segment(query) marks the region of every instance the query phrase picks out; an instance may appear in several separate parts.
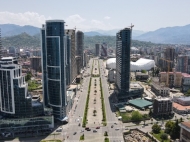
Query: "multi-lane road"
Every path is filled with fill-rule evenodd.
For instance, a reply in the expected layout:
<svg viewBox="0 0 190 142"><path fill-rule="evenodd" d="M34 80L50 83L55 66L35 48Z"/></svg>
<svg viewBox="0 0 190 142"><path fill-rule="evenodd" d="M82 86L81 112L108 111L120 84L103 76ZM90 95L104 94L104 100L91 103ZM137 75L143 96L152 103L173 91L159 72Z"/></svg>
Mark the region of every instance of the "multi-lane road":
<svg viewBox="0 0 190 142"><path fill-rule="evenodd" d="M105 67L103 64L103 60L99 60L100 70L100 76L102 81L102 85L104 97L106 113L107 122L107 126L102 126L99 130L98 128L96 133L93 133L92 129L93 130L95 130L95 128L91 128L91 130L92 131L87 131L83 129L85 128L82 128L82 118L84 114L85 105L87 96L89 83L90 79L90 76L86 77L83 78L83 82L81 85L82 89L80 89L77 93L76 100L75 98L75 103L71 112L71 116L67 125L63 125L63 130L62 134L64 138L65 136L67 142L72 142L79 141L81 135L84 134L86 138L88 138L87 142L88 141L96 141L96 138L100 137L104 138L103 134L106 130L108 132L108 136L110 140L110 142L119 142L123 141L122 132L122 128L121 130L122 125L119 123L117 118L115 114L112 110L114 109L112 104L110 102L110 98L109 100L110 95L110 91L108 87L107 79L105 76ZM93 59L91 59L89 63L89 68L87 68L84 74L91 74ZM111 128L112 124L115 127ZM81 126L78 126L80 122ZM117 127L120 130L116 130ZM75 136L74 132L76 132ZM78 105L77 106L77 107L74 106Z"/></svg>

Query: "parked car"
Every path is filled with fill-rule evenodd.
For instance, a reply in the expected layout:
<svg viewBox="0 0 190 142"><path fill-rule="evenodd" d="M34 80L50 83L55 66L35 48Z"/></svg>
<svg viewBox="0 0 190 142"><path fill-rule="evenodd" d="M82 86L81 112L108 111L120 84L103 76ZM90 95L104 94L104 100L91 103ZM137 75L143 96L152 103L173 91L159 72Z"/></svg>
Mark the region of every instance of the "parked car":
<svg viewBox="0 0 190 142"><path fill-rule="evenodd" d="M87 131L91 131L91 129L87 129Z"/></svg>

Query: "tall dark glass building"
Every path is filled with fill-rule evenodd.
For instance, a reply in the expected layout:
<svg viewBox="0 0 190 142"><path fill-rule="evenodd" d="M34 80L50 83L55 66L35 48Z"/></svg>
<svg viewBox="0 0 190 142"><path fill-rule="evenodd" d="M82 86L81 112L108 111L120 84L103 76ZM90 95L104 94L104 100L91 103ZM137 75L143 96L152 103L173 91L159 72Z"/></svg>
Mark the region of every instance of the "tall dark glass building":
<svg viewBox="0 0 190 142"><path fill-rule="evenodd" d="M84 56L83 58L84 54L84 33L81 31L77 31L76 35L77 39L76 37L77 41L76 44L77 42L77 56L80 56L81 57L81 61L79 70L81 70L84 65Z"/></svg>
<svg viewBox="0 0 190 142"><path fill-rule="evenodd" d="M66 76L67 54L67 37L65 37L64 25L64 21L62 20L47 20L45 25L43 25L41 30L42 46L42 60L43 82L43 97L44 105L47 107L51 107L53 110L53 114L56 120L57 119L62 121L67 118L66 117L67 112L66 111L67 102L66 85Z"/></svg>
<svg viewBox="0 0 190 142"><path fill-rule="evenodd" d="M131 30L130 28L126 28L120 31L116 34L116 82L117 88L119 92L118 95L119 97L123 97L128 98L126 97L131 95L129 94L130 84L130 56L131 38Z"/></svg>
<svg viewBox="0 0 190 142"><path fill-rule="evenodd" d="M68 86L72 83L71 80L71 67L72 69L71 65L72 67L71 62L71 39L69 35L66 36L67 43L66 47L67 45L66 52L66 85Z"/></svg>
<svg viewBox="0 0 190 142"><path fill-rule="evenodd" d="M33 101L31 96L28 92L28 84L25 80L25 76L23 75L22 74L22 66L18 64L17 63L17 59L12 57L3 57L0 62L0 111L5 117L7 116L10 118L22 118L38 116L43 115L44 111L43 110L43 104L38 101Z"/></svg>

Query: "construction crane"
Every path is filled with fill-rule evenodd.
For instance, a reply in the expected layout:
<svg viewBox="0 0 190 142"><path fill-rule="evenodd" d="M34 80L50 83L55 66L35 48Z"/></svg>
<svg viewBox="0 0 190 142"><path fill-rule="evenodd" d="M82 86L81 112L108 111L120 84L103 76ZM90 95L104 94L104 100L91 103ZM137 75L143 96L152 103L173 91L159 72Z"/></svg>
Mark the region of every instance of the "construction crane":
<svg viewBox="0 0 190 142"><path fill-rule="evenodd" d="M131 23L131 26L126 27L129 28L131 28L131 31L134 26L132 23Z"/></svg>

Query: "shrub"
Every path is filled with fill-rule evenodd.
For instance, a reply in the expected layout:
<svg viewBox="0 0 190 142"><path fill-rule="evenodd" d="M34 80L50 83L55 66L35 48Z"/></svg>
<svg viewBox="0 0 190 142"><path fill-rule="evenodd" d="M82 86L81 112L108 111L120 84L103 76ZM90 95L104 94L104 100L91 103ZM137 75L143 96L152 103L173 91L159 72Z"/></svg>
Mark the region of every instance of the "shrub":
<svg viewBox="0 0 190 142"><path fill-rule="evenodd" d="M161 139L163 140L167 140L168 139L168 135L166 133L162 133L160 136Z"/></svg>

